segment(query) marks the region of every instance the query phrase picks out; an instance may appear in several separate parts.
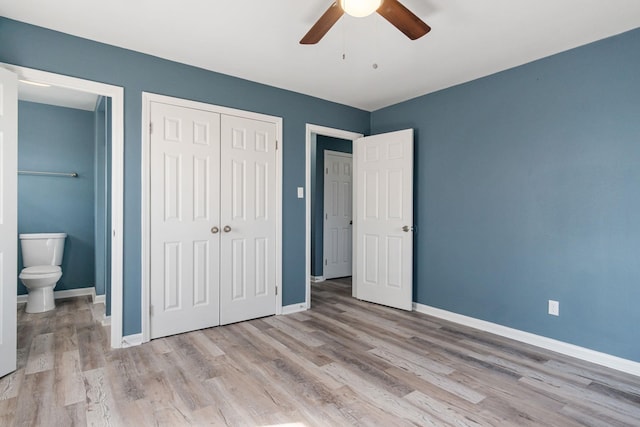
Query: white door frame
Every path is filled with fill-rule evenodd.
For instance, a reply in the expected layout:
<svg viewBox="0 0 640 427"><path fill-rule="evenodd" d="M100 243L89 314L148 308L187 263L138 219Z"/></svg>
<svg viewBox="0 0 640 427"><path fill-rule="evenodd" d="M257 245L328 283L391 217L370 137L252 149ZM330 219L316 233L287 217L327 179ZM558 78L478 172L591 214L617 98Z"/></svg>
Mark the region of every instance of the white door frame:
<svg viewBox="0 0 640 427"><path fill-rule="evenodd" d="M196 109L272 123L276 124L276 139L278 143L276 154L276 180L275 184L276 222L276 286L278 290L276 300L276 315L282 314L282 182L283 122L282 118L194 101L155 94L147 92L142 92L142 148L141 171L142 197L142 230L142 243L141 247L142 263L141 267L142 277L141 305L142 313L142 342L150 341L150 257L150 150L149 129L151 121L151 102L159 102L183 107Z"/></svg>
<svg viewBox="0 0 640 427"><path fill-rule="evenodd" d="M0 62L0 66L16 73L18 78L95 94L110 97L112 101L112 114L111 185L112 189L111 208L111 232L112 236L111 267L111 348L122 348L123 314L123 194L124 167L124 89L120 87L88 80L28 68Z"/></svg>
<svg viewBox="0 0 640 427"><path fill-rule="evenodd" d="M306 309L311 308L311 195L311 144L315 142L314 135L319 135L349 140L355 145L355 141L365 135L355 132L343 130L317 125L306 123L306 155L305 168L306 172L305 181L306 204L305 213L306 217L305 236L305 282L306 286L305 301ZM352 294L355 295L355 286L352 290ZM354 242L353 251L357 242ZM355 193L351 195L355 199ZM355 210L352 213L355 218ZM354 229L358 225L354 223Z"/></svg>
<svg viewBox="0 0 640 427"><path fill-rule="evenodd" d="M16 270L18 253L16 242L18 237L17 226L17 195L18 183L17 179L18 133L18 78L16 74L0 67L0 233L2 237L0 244L0 317L0 378L17 370L17 319Z"/></svg>
<svg viewBox="0 0 640 427"><path fill-rule="evenodd" d="M328 259L327 254L327 245L325 245L325 238L327 234L326 210L327 206L326 204L327 182L327 174L325 174L325 171L322 171L324 179L323 195L322 195L324 203L323 210L323 258L325 261ZM326 163L327 155L340 156L338 157L348 158L351 160L352 188L352 209L354 204L353 201L353 183L354 179L353 172L353 154L332 150L324 150L324 160L323 162L326 168ZM323 273L322 277L325 278L327 277L325 270L326 265L323 265ZM353 262L353 250L351 256ZM318 155L317 150L316 152L316 158ZM353 232L353 226L350 231ZM352 213L352 219L353 217L353 211Z"/></svg>

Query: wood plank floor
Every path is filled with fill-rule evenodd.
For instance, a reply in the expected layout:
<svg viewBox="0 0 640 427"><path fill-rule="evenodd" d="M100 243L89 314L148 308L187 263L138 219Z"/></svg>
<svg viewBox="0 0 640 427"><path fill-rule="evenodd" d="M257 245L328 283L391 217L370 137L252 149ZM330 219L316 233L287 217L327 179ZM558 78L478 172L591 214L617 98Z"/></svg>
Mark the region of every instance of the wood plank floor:
<svg viewBox="0 0 640 427"><path fill-rule="evenodd" d="M92 305L86 297L58 301L56 311L37 315L24 313L24 305L19 307L18 332L18 371L0 379L0 426L149 426L212 425L259 426L272 425L315 426L367 425L378 426L535 426L640 426L640 382L639 378L416 313L400 311L352 300L349 280L336 280L313 285L312 310L287 316L266 318L169 337L128 349L110 350L108 343L108 328L99 324L101 305Z"/></svg>

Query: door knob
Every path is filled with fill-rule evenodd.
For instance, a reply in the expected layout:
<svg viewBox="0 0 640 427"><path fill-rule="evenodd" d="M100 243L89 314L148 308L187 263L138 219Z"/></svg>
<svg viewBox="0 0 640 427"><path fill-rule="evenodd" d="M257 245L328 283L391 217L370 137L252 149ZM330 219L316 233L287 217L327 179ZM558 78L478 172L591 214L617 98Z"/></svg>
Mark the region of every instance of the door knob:
<svg viewBox="0 0 640 427"><path fill-rule="evenodd" d="M219 232L219 228L216 226L215 226L211 228L211 233L213 234L217 234Z"/></svg>
<svg viewBox="0 0 640 427"><path fill-rule="evenodd" d="M414 231L414 227L412 226L408 226L406 225L402 227L402 230L405 232Z"/></svg>
<svg viewBox="0 0 640 427"><path fill-rule="evenodd" d="M227 233L231 231L231 227L227 225L227 227L226 225L223 229L223 231Z"/></svg>

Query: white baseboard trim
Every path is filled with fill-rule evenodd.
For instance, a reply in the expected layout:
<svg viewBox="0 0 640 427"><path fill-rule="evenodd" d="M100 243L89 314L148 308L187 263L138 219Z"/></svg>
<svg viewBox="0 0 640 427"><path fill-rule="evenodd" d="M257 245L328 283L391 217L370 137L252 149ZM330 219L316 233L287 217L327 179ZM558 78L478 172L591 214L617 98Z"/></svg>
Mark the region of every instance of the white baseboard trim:
<svg viewBox="0 0 640 427"><path fill-rule="evenodd" d="M305 311L307 310L307 306L306 303L297 303L299 304L294 304L282 307L282 315L286 315L295 313Z"/></svg>
<svg viewBox="0 0 640 427"><path fill-rule="evenodd" d="M91 296L92 298L95 294L95 287L86 287L82 288L72 289L68 290L54 291L54 298L57 299L68 298L72 297L85 296Z"/></svg>
<svg viewBox="0 0 640 427"><path fill-rule="evenodd" d="M93 303L95 304L106 303L106 295L95 295L94 293L93 298Z"/></svg>
<svg viewBox="0 0 640 427"><path fill-rule="evenodd" d="M101 324L103 325L101 326L110 326L111 324L111 316L107 316L105 315L102 320Z"/></svg>
<svg viewBox="0 0 640 427"><path fill-rule="evenodd" d="M136 334L125 336L122 339L122 348L126 348L141 345L143 342L143 337L142 333L138 333L140 334Z"/></svg>
<svg viewBox="0 0 640 427"><path fill-rule="evenodd" d="M490 322L466 316L429 306L416 303L413 303L413 309L418 312L484 331L549 350L565 355L600 365L640 377L640 363L575 345L538 335L500 325Z"/></svg>
<svg viewBox="0 0 640 427"><path fill-rule="evenodd" d="M316 283L320 282L324 282L326 280L324 276L310 276L311 283L312 282Z"/></svg>
<svg viewBox="0 0 640 427"><path fill-rule="evenodd" d="M60 299L73 297L84 296L91 296L95 300L95 287L84 287L86 288L81 288L66 290L54 291L54 299ZM28 294L22 295L17 295L17 303L27 303Z"/></svg>

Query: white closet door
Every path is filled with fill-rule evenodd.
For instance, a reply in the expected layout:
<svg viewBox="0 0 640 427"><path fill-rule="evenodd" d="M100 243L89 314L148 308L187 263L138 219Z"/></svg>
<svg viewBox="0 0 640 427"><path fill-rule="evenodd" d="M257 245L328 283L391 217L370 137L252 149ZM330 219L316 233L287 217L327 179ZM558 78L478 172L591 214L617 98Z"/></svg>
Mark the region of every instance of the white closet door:
<svg viewBox="0 0 640 427"><path fill-rule="evenodd" d="M151 338L154 338L219 325L219 286L220 248L219 213L220 115L215 113L154 102L150 104L152 129L150 140L151 175L150 201L151 255L150 289L151 317L150 328Z"/></svg>
<svg viewBox="0 0 640 427"><path fill-rule="evenodd" d="M16 297L17 291L17 248L18 244L17 235L17 119L18 115L17 84L17 75L0 67L0 233L1 237L0 242L0 378L16 369L17 329Z"/></svg>
<svg viewBox="0 0 640 427"><path fill-rule="evenodd" d="M324 156L325 173L324 186L324 212L323 245L324 259L323 276L327 279L350 276L352 275L352 207L353 203L352 196L352 154L325 151Z"/></svg>
<svg viewBox="0 0 640 427"><path fill-rule="evenodd" d="M220 324L226 324L275 314L276 304L275 262L276 212L275 200L276 154L276 124L232 116L221 116L221 201L221 257Z"/></svg>
<svg viewBox="0 0 640 427"><path fill-rule="evenodd" d="M377 135L358 139L354 145L354 157L356 164L357 215L356 220L356 238L358 243L356 250L356 297L363 300L407 310L412 310L413 222L413 129Z"/></svg>

